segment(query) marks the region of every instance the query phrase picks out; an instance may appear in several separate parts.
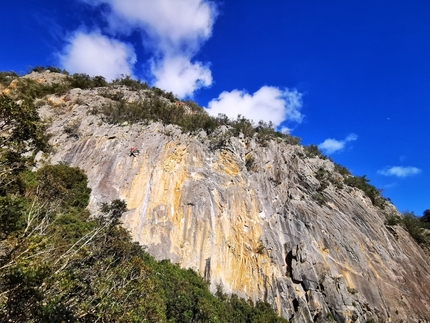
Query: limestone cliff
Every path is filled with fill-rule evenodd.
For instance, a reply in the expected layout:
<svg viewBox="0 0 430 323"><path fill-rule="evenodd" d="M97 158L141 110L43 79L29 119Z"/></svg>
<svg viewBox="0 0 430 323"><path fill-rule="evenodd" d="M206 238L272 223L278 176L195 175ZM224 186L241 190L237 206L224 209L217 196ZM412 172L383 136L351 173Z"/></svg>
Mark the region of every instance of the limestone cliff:
<svg viewBox="0 0 430 323"><path fill-rule="evenodd" d="M129 210L122 220L136 241L147 246L149 252L159 259L168 258L184 267L193 268L209 281L213 291L220 284L225 291L254 299L263 299L277 308L280 314L293 322L407 322L429 322L430 314L430 262L428 257L400 226L384 226L386 216L398 213L390 203L382 210L374 206L361 190L322 181L316 174L322 171L341 181L342 175L337 173L332 162L318 158L307 158L301 146L288 144L280 140L272 140L261 146L254 138L231 137L222 149L213 149L204 130L197 135L184 134L177 126L156 123L113 126L102 122L100 117L89 113L91 109L110 100L100 95L101 89L84 90L74 89L64 95L48 97L50 103L40 107L41 115L51 122L53 153L44 159L52 163L65 162L83 169L87 173L92 191L90 208L97 209L97 204L119 198L126 200ZM136 92L121 88L127 100L136 100ZM129 147L137 147L141 152L137 157L128 156Z"/></svg>

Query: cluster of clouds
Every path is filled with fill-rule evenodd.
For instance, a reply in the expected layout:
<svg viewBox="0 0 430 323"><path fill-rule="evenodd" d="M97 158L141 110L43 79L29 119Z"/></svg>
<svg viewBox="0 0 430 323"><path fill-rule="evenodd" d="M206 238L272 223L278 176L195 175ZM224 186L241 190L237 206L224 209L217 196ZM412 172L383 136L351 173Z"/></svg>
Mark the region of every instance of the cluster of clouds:
<svg viewBox="0 0 430 323"><path fill-rule="evenodd" d="M59 55L61 66L72 73L86 73L92 75L102 75L109 81L123 74L136 78L136 66L140 66L148 75L147 82L166 91L172 92L179 98L192 97L197 90L212 86L213 80L209 62L202 62L194 59L199 50L211 36L214 24L218 14L218 9L215 3L209 0L79 0L94 8L103 12L104 27L98 26L92 28L84 27L71 33L67 40L67 44ZM250 95L246 90L236 90L222 92L219 96L208 103L207 112L216 116L222 112L231 118L235 118L240 114L256 122L262 120L266 122L272 121L274 126L279 127L283 121L302 122L303 116L300 111L302 106L302 95L297 90L270 86L264 86ZM134 46L122 40L136 31L140 35L146 58L144 62L140 61Z"/></svg>
<svg viewBox="0 0 430 323"><path fill-rule="evenodd" d="M129 75L134 78L139 78L136 74L145 75L145 81L152 85L173 93L180 98L192 97L197 90L210 87L213 81L210 62L197 61L196 57L201 48L212 35L213 28L219 12L216 3L211 0L76 0L102 12L102 21L95 19L92 27L84 26L70 33L66 40L66 44L58 55L62 67L73 73L85 73L91 75L102 75L109 81L124 75ZM253 93L236 89L223 92L209 102L205 111L212 115L224 114L233 119L240 115L256 122L261 120L267 123L272 122L273 126L287 134L291 131L285 124L299 124L305 119L301 112L303 95L295 89L282 88L273 86L263 86ZM340 140L328 138L317 146L324 153L329 155L349 149L358 136L352 133ZM388 166L377 171L379 175L403 178L420 174L423 170L412 166ZM135 34L140 35L144 54L137 54L136 45L125 41Z"/></svg>
<svg viewBox="0 0 430 323"><path fill-rule="evenodd" d="M318 145L318 148L324 153L329 155L344 150L348 144L358 139L358 135L351 133L342 140L338 140L330 138ZM378 175L388 176L392 176L402 178L420 174L422 170L416 167L410 166L389 166L384 168L377 171Z"/></svg>
<svg viewBox="0 0 430 323"><path fill-rule="evenodd" d="M193 92L202 87L206 87L212 85L212 75L207 63L192 60L203 44L212 34L212 28L217 15L217 10L215 4L206 0L138 0L80 0L99 10L104 10L104 16L107 26L102 32L98 26L92 30L82 28L72 33L67 40L67 44L60 55L60 63L66 69L72 72L79 72L94 75L103 75L106 79L111 80L123 74L134 76L133 72L137 59L134 46L120 40L136 31L141 35L143 46L150 56L149 60L144 63L150 71L153 85L171 91L180 97L191 96Z"/></svg>
<svg viewBox="0 0 430 323"><path fill-rule="evenodd" d="M103 75L108 81L125 74L135 78L136 65L149 72L149 77L146 81L152 85L174 93L178 98L192 97L195 91L212 85L213 81L210 63L195 60L196 55L207 40L211 37L215 21L218 15L218 9L215 3L209 0L77 0L103 12L104 23L91 28L83 27L69 34L65 46L59 55L61 66L73 73L86 73L92 75ZM221 113L235 119L239 114L257 122L261 120L265 122L272 121L274 126L289 133L289 128L281 125L286 121L298 124L303 121L302 108L302 94L296 90L271 86L263 86L253 93L242 90L225 91L208 103L206 112L216 116ZM343 151L359 138L352 133L341 140L330 138L318 145L319 149L328 155ZM421 169L410 166L392 166L379 170L377 174L402 178L421 173ZM136 32L140 35L146 57L144 62L140 62L134 45L124 41L126 37Z"/></svg>

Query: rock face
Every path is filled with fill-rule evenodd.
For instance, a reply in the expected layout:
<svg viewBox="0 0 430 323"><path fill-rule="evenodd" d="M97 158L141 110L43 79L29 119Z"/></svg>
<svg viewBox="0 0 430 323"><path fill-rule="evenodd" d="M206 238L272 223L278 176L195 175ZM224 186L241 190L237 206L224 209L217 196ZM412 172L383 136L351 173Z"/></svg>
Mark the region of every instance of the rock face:
<svg viewBox="0 0 430 323"><path fill-rule="evenodd" d="M302 147L274 141L261 146L253 139L231 138L224 149L211 149L206 134L191 135L182 133L178 127L158 123L115 126L104 124L98 117L87 113L91 108L107 99L97 96L97 90L74 89L64 97L55 99L62 104L41 107L41 114L52 121L50 130L55 151L48 159L51 163L65 162L83 169L87 173L92 191L90 207L95 212L98 203L120 198L126 200L129 210L123 218L124 226L129 229L133 237L158 259L167 259L197 271L211 283L212 291L220 284L224 291L253 299L265 300L278 309L279 314L293 322L430 322L430 262L428 257L401 227L385 227L385 216L398 213L392 205L387 205L384 210L374 207L362 191L345 185L323 184L316 174L320 170L341 178L330 161L317 158L305 158ZM137 147L141 153L135 157L128 156L129 147Z"/></svg>

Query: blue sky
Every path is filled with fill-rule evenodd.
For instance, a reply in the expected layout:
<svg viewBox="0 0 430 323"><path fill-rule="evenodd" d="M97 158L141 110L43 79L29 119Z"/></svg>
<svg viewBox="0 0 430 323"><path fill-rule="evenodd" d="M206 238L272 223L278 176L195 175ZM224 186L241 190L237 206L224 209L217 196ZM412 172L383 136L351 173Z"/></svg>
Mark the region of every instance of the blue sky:
<svg viewBox="0 0 430 323"><path fill-rule="evenodd" d="M302 0L245 1L169 0L34 0L30 1L10 1L3 4L0 25L0 70L25 73L28 67L39 65L57 65L69 71L114 78L121 74L129 74L176 94L182 98L191 97L212 114L222 112L234 117L240 113L254 120L271 120L282 130L302 138L302 144L316 144L335 161L347 167L357 176L365 175L393 201L400 211L409 210L419 215L430 206L430 136L427 129L430 120L430 2L422 0L328 1Z"/></svg>

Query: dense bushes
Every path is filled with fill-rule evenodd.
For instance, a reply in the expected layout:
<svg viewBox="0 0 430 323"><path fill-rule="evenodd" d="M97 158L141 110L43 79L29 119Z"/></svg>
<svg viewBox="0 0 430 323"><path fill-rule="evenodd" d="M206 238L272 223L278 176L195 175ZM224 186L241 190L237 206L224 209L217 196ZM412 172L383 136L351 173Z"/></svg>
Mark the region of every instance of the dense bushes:
<svg viewBox="0 0 430 323"><path fill-rule="evenodd" d="M366 177L366 175L362 175L364 176L349 176L344 179L344 183L349 186L358 188L358 189L362 190L365 194L365 195L369 197L373 205L383 208L386 201L386 199L385 198L381 196L381 192L377 188L370 184L369 185L369 181Z"/></svg>
<svg viewBox="0 0 430 323"><path fill-rule="evenodd" d="M68 75L68 72L65 70L55 66L37 66L30 68L30 72L38 72L40 73L48 71L55 73L60 73Z"/></svg>
<svg viewBox="0 0 430 323"><path fill-rule="evenodd" d="M65 206L84 208L87 206L89 197L90 189L86 187L87 181L87 177L79 169L70 167L64 164L57 165L48 165L38 170L36 174L36 178L38 185L39 192L38 193L38 197L48 201L55 201Z"/></svg>
<svg viewBox="0 0 430 323"><path fill-rule="evenodd" d="M185 270L167 261L157 262L138 245L132 242L129 233L119 225L119 219L127 207L124 201L117 200L102 204L99 217L91 219L85 208L89 195L86 176L78 169L62 165L48 165L34 173L25 175L25 191L20 197L8 195L0 197L0 245L2 252L0 256L0 321L31 322L93 322L98 320L107 322L287 322L277 316L271 307L264 303L253 304L235 296L230 297L219 292L217 296L211 294L205 281L191 270Z"/></svg>
<svg viewBox="0 0 430 323"><path fill-rule="evenodd" d="M228 127L228 135L235 136L242 134L246 137L255 137L263 146L273 139L280 138L290 144L300 144L300 138L292 136L275 131L273 124L261 121L257 124L240 115L235 119L230 119L224 115L217 117L209 116L203 108L191 100L180 101L170 92L166 92L156 87L151 88L144 82L134 80L129 76L122 76L109 83L101 76L92 77L86 74L79 73L69 76L67 72L54 67L35 66L31 71L44 72L48 70L52 72L62 73L67 75L62 82L54 82L50 84L39 83L27 78L20 78L14 95L14 99L34 100L50 94L63 94L72 88L89 89L102 87L106 89L100 94L115 101L110 105L93 109L92 113L103 113L105 121L113 124L160 121L166 124L174 124L180 126L184 131L194 133L203 130L210 134L218 127L224 125ZM145 91L145 99L131 103L126 101L121 91L113 91L112 86L124 86L133 91ZM11 72L6 75L0 75L0 81L8 84L7 80L12 79L17 75Z"/></svg>
<svg viewBox="0 0 430 323"><path fill-rule="evenodd" d="M143 90L149 89L149 88L148 84L139 80L133 80L130 76L126 75L122 75L122 76L112 81L111 84L116 85L123 85L134 91Z"/></svg>
<svg viewBox="0 0 430 323"><path fill-rule="evenodd" d="M424 212L422 217L418 217L412 212L407 211L403 212L402 216L397 216L393 215L387 217L385 224L390 226L395 225L400 225L405 228L414 240L421 246L429 252L430 252L430 224L428 221L427 216L430 212L427 210Z"/></svg>
<svg viewBox="0 0 430 323"><path fill-rule="evenodd" d="M27 100L33 100L47 96L45 95L54 94L61 95L73 88L89 89L99 87L104 87L108 85L104 77L100 76L91 77L86 74L75 74L66 77L61 81L49 83L37 82L29 78L19 78L15 88L12 94L16 99ZM7 80L13 80L15 76L9 74L2 76L0 73L0 82L5 82L8 86L10 82L6 83ZM39 67L41 68L35 67L36 72L45 68Z"/></svg>
<svg viewBox="0 0 430 323"><path fill-rule="evenodd" d="M318 157L322 159L327 159L327 158L319 149L317 145L311 144L312 145L304 146L304 149L306 157L311 158Z"/></svg>
<svg viewBox="0 0 430 323"><path fill-rule="evenodd" d="M428 209L423 212L423 216L419 219L424 223L425 223L430 226L430 209Z"/></svg>
<svg viewBox="0 0 430 323"><path fill-rule="evenodd" d="M351 175L351 173L348 168L345 167L339 164L335 163L334 162L334 167L335 171L344 176L349 175Z"/></svg>
<svg viewBox="0 0 430 323"><path fill-rule="evenodd" d="M50 84L38 83L32 79L24 78L20 78L17 84L16 89L13 93L13 96L17 99L32 101L38 98L42 98L50 94L63 94L67 92L70 88L69 84L63 82L61 83L54 83Z"/></svg>
<svg viewBox="0 0 430 323"><path fill-rule="evenodd" d="M261 121L256 125L251 121L240 115L235 119L230 119L225 115L220 115L217 117L213 117L207 114L203 108L199 107L194 103L189 106L184 103L177 102L173 104L161 96L151 96L150 94L149 98L135 102L127 102L122 97L118 97L117 100L109 105L91 111L96 114L102 113L104 121L113 124L121 124L125 122L131 123L155 121L160 121L166 124L174 124L180 126L183 131L195 133L203 129L209 135L213 133L216 128L223 125L227 127L227 136L238 136L241 134L245 137L255 137L260 143L265 144L271 139L280 138L291 144L298 144L301 139L275 131L272 124ZM103 95L112 99L112 94L104 93Z"/></svg>
<svg viewBox="0 0 430 323"><path fill-rule="evenodd" d="M67 82L68 82L70 87L73 88L88 89L107 86L108 84L103 76L99 76L91 77L89 75L85 74L73 74L72 76L67 78Z"/></svg>

